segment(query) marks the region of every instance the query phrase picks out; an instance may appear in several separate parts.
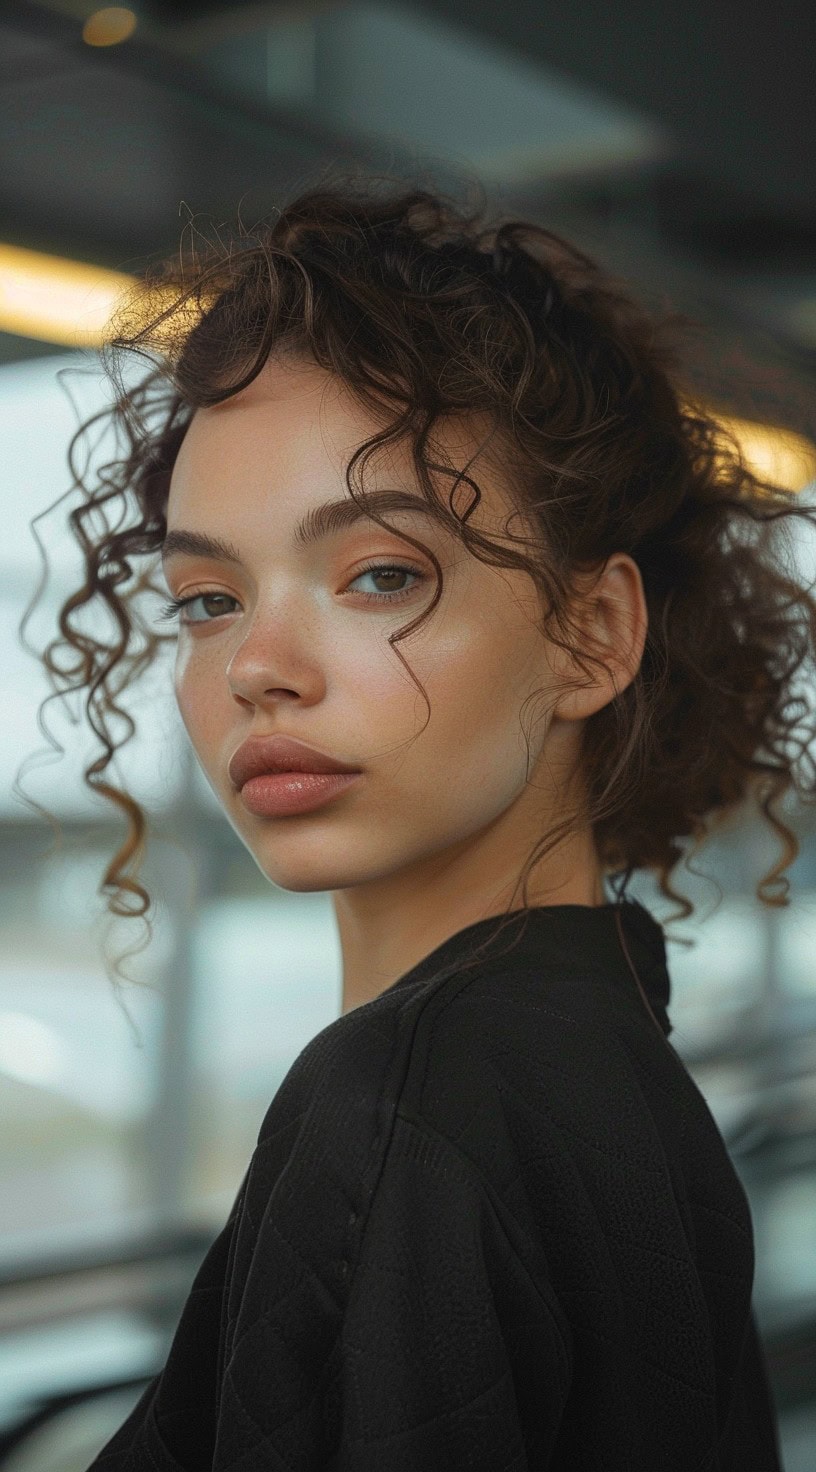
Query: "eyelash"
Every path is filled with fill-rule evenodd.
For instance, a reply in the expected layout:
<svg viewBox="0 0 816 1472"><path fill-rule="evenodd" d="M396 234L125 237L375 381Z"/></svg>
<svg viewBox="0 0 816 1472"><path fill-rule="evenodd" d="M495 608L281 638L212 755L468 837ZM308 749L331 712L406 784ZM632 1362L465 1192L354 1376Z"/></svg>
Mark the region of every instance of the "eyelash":
<svg viewBox="0 0 816 1472"><path fill-rule="evenodd" d="M178 598L172 598L164 605L157 616L159 620L174 620L184 607L202 598L211 597L227 598L232 602L231 595L204 590ZM426 581L426 575L418 569L405 564L372 564L359 570L352 582L369 572L392 572L407 573L422 582ZM373 604L393 603L405 598L415 591L418 584L413 587L400 590L395 593L361 593L356 595ZM201 620L188 620L187 623L201 623L214 622L213 618Z"/></svg>

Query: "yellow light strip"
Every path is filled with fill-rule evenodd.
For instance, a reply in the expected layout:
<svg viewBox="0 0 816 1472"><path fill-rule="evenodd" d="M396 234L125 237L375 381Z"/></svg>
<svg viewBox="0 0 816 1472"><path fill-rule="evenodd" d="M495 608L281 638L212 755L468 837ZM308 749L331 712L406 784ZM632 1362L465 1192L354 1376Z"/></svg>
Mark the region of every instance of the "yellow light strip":
<svg viewBox="0 0 816 1472"><path fill-rule="evenodd" d="M109 334L109 322L125 293L132 293L138 280L123 273L19 247L0 243L0 330L74 349L100 347ZM749 467L760 476L797 492L816 479L816 446L806 437L785 429L709 410L724 428L734 433ZM154 285L145 295L145 310L151 316L173 298ZM193 318L195 307L189 301L179 310ZM128 315L128 327L133 331L134 317Z"/></svg>
<svg viewBox="0 0 816 1472"><path fill-rule="evenodd" d="M102 343L106 326L123 291L133 286L133 278L125 274L11 245L0 244L0 330L72 348L98 347Z"/></svg>
<svg viewBox="0 0 816 1472"><path fill-rule="evenodd" d="M126 329L131 333L140 327L139 279L127 274L15 246L0 243L0 330L74 349L98 348L112 336L111 318L115 311L127 303ZM174 301L176 293L154 284L144 290L144 325ZM191 328L198 314L194 299L177 308L183 322L188 319ZM203 304L208 306L210 298L204 293Z"/></svg>
<svg viewBox="0 0 816 1472"><path fill-rule="evenodd" d="M746 464L753 473L787 490L798 492L816 480L816 446L807 437L785 428L732 416L709 408L708 410L722 427L734 435Z"/></svg>

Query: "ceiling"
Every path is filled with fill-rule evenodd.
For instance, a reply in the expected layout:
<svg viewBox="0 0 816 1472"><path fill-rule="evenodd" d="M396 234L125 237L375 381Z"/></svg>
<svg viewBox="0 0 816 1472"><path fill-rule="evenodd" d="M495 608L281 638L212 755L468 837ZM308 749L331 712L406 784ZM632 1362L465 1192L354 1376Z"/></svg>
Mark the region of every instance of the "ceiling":
<svg viewBox="0 0 816 1472"><path fill-rule="evenodd" d="M91 47L82 40L82 24L96 7L81 0L12 0L0 8L0 240L136 272L151 258L179 250L181 236L237 217L250 223L328 167L359 166L460 189L479 180L496 210L526 214L576 239L650 299L688 311L704 324L711 339L696 344L703 374L720 378L720 395L738 411L767 415L816 436L816 110L813 100L816 7L784 0L765 10L723 0L628 0L624 8L596 0L466 0L422 0L409 4L300 3L243 4L238 0L141 0L134 34L119 46ZM0 333L0 360L43 354L46 345Z"/></svg>

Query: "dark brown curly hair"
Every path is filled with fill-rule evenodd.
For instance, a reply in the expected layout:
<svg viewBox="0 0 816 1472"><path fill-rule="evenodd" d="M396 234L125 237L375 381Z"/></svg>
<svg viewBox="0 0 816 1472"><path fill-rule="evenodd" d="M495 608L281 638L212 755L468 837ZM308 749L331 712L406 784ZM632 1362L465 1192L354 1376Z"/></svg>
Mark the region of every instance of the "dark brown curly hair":
<svg viewBox="0 0 816 1472"><path fill-rule="evenodd" d="M384 442L410 435L417 476L434 514L489 565L526 570L540 590L547 634L586 669L587 650L571 639L570 600L575 573L599 570L617 550L631 555L642 575L649 622L641 665L628 687L582 723L581 764L589 804L581 812L592 828L601 865L622 894L633 870L655 870L662 890L688 917L694 906L668 884L689 835L696 846L751 794L782 841L783 853L756 889L765 905L788 905L786 868L798 854L798 839L771 807L794 783L802 800L812 799L815 782L794 767L814 734L791 682L816 643L815 601L775 555L774 528L811 513L794 494L751 472L736 440L698 399L682 371L672 328L690 320L678 312L657 313L635 304L622 283L553 231L521 220L487 224L482 200L475 209L406 181L354 177L319 181L249 231L242 225L193 247L191 266L176 257L148 267L114 318L100 357L117 393L111 406L80 425L68 448L69 467L85 499L68 517L84 557L85 577L58 612L59 634L40 655L56 694L84 690L87 717L104 750L84 771L85 783L123 811L129 829L99 883L112 915L149 918L151 896L137 878L146 843L146 816L132 796L106 779L105 768L136 727L117 702L175 633L160 633L142 611L142 594L166 592L155 583L173 463L195 409L224 401L252 382L272 352L305 355L343 380L384 427L356 450L345 471L349 494L358 498L351 472ZM490 449L534 535L496 544L467 524L481 492L471 475L428 458L435 419L458 414L487 416ZM74 465L76 440L107 414L125 435L125 452L88 487ZM146 355L152 367L135 388L123 387L117 353ZM80 630L75 616L94 602L112 616L114 636ZM567 822L545 835L523 870L524 905L530 869L566 832ZM441 595L442 569L429 549L416 540L437 567L436 597L418 619L389 637L393 644L430 616ZM441 498L429 470L451 477L450 495ZM118 743L109 728L114 715L131 727ZM454 493L465 483L467 509L454 512Z"/></svg>

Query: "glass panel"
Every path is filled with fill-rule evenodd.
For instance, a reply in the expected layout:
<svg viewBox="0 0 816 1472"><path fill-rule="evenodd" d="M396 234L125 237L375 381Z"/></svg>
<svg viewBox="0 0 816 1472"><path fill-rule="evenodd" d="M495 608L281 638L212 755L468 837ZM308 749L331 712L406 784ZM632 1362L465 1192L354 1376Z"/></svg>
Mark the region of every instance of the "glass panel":
<svg viewBox="0 0 816 1472"><path fill-rule="evenodd" d="M283 1078L306 1043L340 1014L341 960L333 909L328 895L282 895L270 887L268 898L223 897L212 900L195 921L192 958L195 978L193 1141L191 1188L198 1203L210 1202L214 1213L230 1203L254 1147L263 1117Z"/></svg>
<svg viewBox="0 0 816 1472"><path fill-rule="evenodd" d="M808 1302L816 1309L816 1177L812 1171L804 1171L770 1182L751 1197L754 1216L756 1261L755 1288L757 1302L772 1302L776 1310L785 1304L801 1314Z"/></svg>
<svg viewBox="0 0 816 1472"><path fill-rule="evenodd" d="M778 934L780 977L780 984L783 990L791 995L809 997L816 1000L816 891L812 890L806 892L800 891L793 896L790 908L778 914Z"/></svg>
<svg viewBox="0 0 816 1472"><path fill-rule="evenodd" d="M113 1223L144 1211L146 1194L144 1150L145 1123L153 1103L162 997L143 986L126 987L124 1011L103 968L102 900L94 892L110 851L91 849L42 858L40 837L26 831L11 847L9 830L0 828L2 958L0 962L0 1111L5 1125L0 1135L0 1254L6 1262L84 1240L84 1229L105 1228L102 1240L110 1244ZM172 939L169 918L158 912L153 945L126 962L133 980L154 985ZM129 930L112 930L107 946L115 953L136 938L133 924ZM138 1047L126 1011L143 1041Z"/></svg>
<svg viewBox="0 0 816 1472"><path fill-rule="evenodd" d="M734 1041L737 1019L760 1003L764 995L768 945L766 922L756 899L740 895L726 895L715 910L693 896L697 908L689 920L674 922L667 928L673 935L693 940L691 948L667 940L667 961L672 982L671 1018L677 1036L671 1039L679 1049L709 1046L720 1040L727 1049Z"/></svg>
<svg viewBox="0 0 816 1472"><path fill-rule="evenodd" d="M47 508L70 487L72 481L66 451L80 420L99 410L111 397L103 391L100 366L96 354L52 354L39 359L0 366L0 434L3 446L3 476L0 482L0 507L3 519L3 536L0 551L0 564L5 572L13 569L23 572L40 569L40 556L29 524L31 518ZM62 573L82 567L79 550L65 523L65 509L59 509L36 525L37 534L46 546L49 564ZM64 503L68 510L81 499L76 491ZM56 374L65 368L85 371L69 371L60 384ZM90 433L93 439L100 437L99 425ZM78 465L84 470L84 458L80 453Z"/></svg>
<svg viewBox="0 0 816 1472"><path fill-rule="evenodd" d="M20 781L23 792L59 816L111 816L107 802L91 797L81 777L82 768L102 750L82 713L84 695L55 699L46 706L43 721L58 746L55 753L36 723L39 707L51 688L37 655L57 634L57 615L63 600L84 581L83 560L68 524L68 513L83 502L82 493L74 487L67 457L69 443L79 423L111 402L111 391L95 353L49 356L0 368L0 424L5 468L0 484L3 537L0 546L0 659L4 673L4 719L0 728L0 816L34 815L11 790L23 759L34 757ZM136 799L149 805L162 807L178 793L181 774L178 758L184 732L172 693L173 644L166 644L153 669L139 679L122 704L137 720L136 734L114 761ZM123 451L107 421L100 422L75 450L78 469L94 485L94 469ZM72 619L82 629L114 627L109 615L95 602ZM47 581L20 637L18 627L40 584L45 569L36 538L42 543L48 567ZM125 383L142 375L146 366L133 363L124 372ZM125 733L127 724L116 720L110 726L117 740ZM60 499L59 503L31 529L31 519ZM141 731L138 712L150 711L149 729ZM74 663L59 651L58 664ZM115 525L119 512L111 512L109 518Z"/></svg>
<svg viewBox="0 0 816 1472"><path fill-rule="evenodd" d="M60 817L116 818L116 811L107 800L90 794L82 776L83 769L102 752L102 745L89 726L84 711L84 693L54 698L45 707L42 720L51 742L38 726L38 710L51 688L41 664L22 647L17 630L25 605L23 597L10 597L0 592L0 659L4 673L4 718L0 725L0 816L29 817L48 834L51 830L12 788L17 781L23 794ZM172 690L172 647L165 646L156 660L120 702L136 723L135 733L110 764L107 774L115 786L124 782L136 800L152 809L166 807L179 793L183 779L182 751L187 740ZM26 631L26 641L39 651L56 635L58 606L67 589L63 587L41 601ZM127 726L120 718L109 724L115 741L121 741ZM61 652L57 660L64 665L66 657Z"/></svg>

